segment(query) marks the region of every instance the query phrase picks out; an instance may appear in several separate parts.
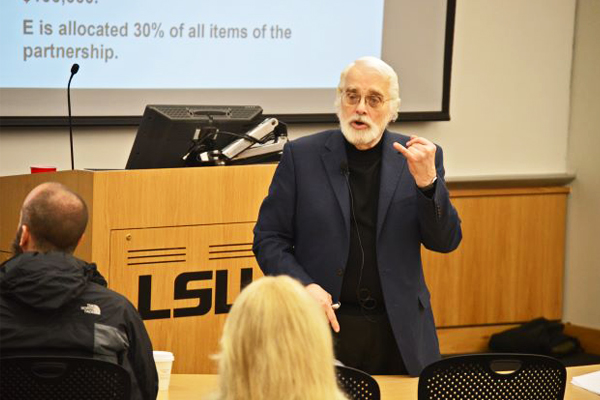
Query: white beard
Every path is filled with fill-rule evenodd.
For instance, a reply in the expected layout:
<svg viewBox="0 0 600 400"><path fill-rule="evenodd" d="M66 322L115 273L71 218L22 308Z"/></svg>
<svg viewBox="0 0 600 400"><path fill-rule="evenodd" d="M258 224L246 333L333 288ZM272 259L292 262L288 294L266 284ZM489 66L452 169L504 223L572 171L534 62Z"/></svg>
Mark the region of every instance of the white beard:
<svg viewBox="0 0 600 400"><path fill-rule="evenodd" d="M357 147L372 144L382 136L385 127L380 127L373 123L369 117L358 117L354 116L346 119L340 119L340 126L343 134L347 141ZM368 124L369 128L362 130L358 130L352 127L351 122L358 121Z"/></svg>

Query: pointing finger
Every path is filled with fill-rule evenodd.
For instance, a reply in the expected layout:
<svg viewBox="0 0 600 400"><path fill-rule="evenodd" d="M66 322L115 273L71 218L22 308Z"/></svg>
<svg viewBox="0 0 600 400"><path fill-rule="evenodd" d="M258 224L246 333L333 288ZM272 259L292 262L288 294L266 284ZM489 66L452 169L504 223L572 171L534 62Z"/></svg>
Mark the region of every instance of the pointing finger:
<svg viewBox="0 0 600 400"><path fill-rule="evenodd" d="M421 154L423 152L416 150L416 149L412 147L407 149L407 148L396 142L393 145L396 150L398 151L407 158L407 160L413 161L417 159Z"/></svg>
<svg viewBox="0 0 600 400"><path fill-rule="evenodd" d="M406 146L409 147L417 143L422 145L429 146L433 146L433 143L427 139L426 139L422 137L414 136L414 134L408 142L407 142Z"/></svg>
<svg viewBox="0 0 600 400"><path fill-rule="evenodd" d="M333 329L336 333L340 331L340 327L337 318L333 309L330 305L326 309L326 314Z"/></svg>
<svg viewBox="0 0 600 400"><path fill-rule="evenodd" d="M397 142L395 142L394 141L393 146L397 151L406 156L408 156L409 153L406 147Z"/></svg>

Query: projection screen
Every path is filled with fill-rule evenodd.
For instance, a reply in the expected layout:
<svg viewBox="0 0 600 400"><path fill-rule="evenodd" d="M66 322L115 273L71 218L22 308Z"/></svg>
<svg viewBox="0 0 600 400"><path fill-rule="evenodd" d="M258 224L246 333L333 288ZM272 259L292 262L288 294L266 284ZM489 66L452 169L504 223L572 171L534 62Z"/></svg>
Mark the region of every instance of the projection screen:
<svg viewBox="0 0 600 400"><path fill-rule="evenodd" d="M402 101L400 120L449 120L449 89L455 0L291 0L283 1L253 0L202 1L194 0L128 0L19 0L4 4L0 19L0 121L1 125L64 125L67 116L66 89L73 63L81 65L70 86L75 124L106 125L137 124L146 104L261 105L265 114L278 116L287 122L326 122L335 120L333 102L341 70L354 59L366 55L378 56L393 66L399 75Z"/></svg>

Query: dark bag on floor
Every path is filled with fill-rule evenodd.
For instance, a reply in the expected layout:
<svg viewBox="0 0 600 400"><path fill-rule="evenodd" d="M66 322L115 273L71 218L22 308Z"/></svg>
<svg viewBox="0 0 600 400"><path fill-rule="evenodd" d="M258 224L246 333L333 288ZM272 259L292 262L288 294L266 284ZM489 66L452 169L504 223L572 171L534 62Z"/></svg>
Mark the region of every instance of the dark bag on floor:
<svg viewBox="0 0 600 400"><path fill-rule="evenodd" d="M544 318L537 318L518 327L511 329L492 335L490 339L489 346L490 350L496 352L506 352L540 354L559 358L578 353L582 351L578 338L563 334L564 323L548 321Z"/></svg>

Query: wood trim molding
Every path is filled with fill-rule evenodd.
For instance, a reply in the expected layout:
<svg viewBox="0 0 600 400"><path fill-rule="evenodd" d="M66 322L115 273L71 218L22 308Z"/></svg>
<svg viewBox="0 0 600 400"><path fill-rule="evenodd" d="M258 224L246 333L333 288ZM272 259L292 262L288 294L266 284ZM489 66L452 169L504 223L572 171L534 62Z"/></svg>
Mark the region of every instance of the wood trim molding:
<svg viewBox="0 0 600 400"><path fill-rule="evenodd" d="M569 187L516 187L512 188L483 188L461 189L459 188L455 189L449 188L451 198L466 197L488 197L492 196L496 197L501 196L528 195L567 194L571 192Z"/></svg>
<svg viewBox="0 0 600 400"><path fill-rule="evenodd" d="M450 328L438 328L437 330L441 354L445 355L487 352L490 338L493 334L501 332L519 326L518 324L503 324L499 325L479 326L470 327Z"/></svg>
<svg viewBox="0 0 600 400"><path fill-rule="evenodd" d="M499 324L494 325L463 327L437 328L441 354L448 355L489 352L488 346L490 338L493 334L517 327L521 324ZM595 354L600 355L600 329L586 327L565 323L564 333L577 338L581 344L586 353Z"/></svg>

